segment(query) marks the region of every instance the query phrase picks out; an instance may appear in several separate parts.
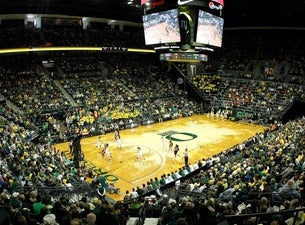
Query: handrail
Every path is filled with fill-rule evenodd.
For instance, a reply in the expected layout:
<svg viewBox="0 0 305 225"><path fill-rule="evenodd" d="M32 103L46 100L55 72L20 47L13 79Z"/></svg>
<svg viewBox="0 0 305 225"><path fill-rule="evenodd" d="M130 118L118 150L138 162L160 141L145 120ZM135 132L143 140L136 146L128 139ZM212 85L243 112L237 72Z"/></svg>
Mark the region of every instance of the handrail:
<svg viewBox="0 0 305 225"><path fill-rule="evenodd" d="M15 190L19 192L32 191L34 190L41 193L48 193L57 196L68 194L69 195L81 195L78 197L82 197L86 195L90 197L96 192L96 187L91 186L89 183L83 182L85 183L77 182L78 183L73 183L71 187L63 186L20 186Z"/></svg>
<svg viewBox="0 0 305 225"><path fill-rule="evenodd" d="M277 215L289 214L294 214L293 222L292 225L295 225L296 223L299 212L305 212L305 208L303 207L301 208L299 208L291 210L283 210L276 212L266 212L245 214L233 215L224 215L224 220L228 220L226 221L230 224L236 224L233 222L237 220L241 221L240 220L249 218L254 217L256 218L254 225L258 225L260 222L260 218L263 216L270 216L270 219L272 219L272 216Z"/></svg>

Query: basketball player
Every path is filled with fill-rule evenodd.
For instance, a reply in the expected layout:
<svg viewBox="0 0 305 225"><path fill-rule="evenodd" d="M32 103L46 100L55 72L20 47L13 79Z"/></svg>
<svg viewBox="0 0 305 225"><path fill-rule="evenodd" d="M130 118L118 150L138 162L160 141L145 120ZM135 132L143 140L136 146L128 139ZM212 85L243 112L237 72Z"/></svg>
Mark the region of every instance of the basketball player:
<svg viewBox="0 0 305 225"><path fill-rule="evenodd" d="M102 144L101 137L99 136L97 141L95 147L96 148L102 149Z"/></svg>
<svg viewBox="0 0 305 225"><path fill-rule="evenodd" d="M142 161L143 155L142 149L138 146L137 149L137 157L138 161Z"/></svg>
<svg viewBox="0 0 305 225"><path fill-rule="evenodd" d="M174 148L174 159L175 161L179 150L179 146L176 144Z"/></svg>
<svg viewBox="0 0 305 225"><path fill-rule="evenodd" d="M112 156L109 149L109 144L107 143L106 145L105 143L104 154L108 159L110 162L112 160Z"/></svg>
<svg viewBox="0 0 305 225"><path fill-rule="evenodd" d="M169 152L172 152L173 150L173 143L171 139L170 138L169 145Z"/></svg>
<svg viewBox="0 0 305 225"><path fill-rule="evenodd" d="M162 146L162 150L164 151L168 150L166 148L166 141L164 137L165 136L161 136Z"/></svg>
<svg viewBox="0 0 305 225"><path fill-rule="evenodd" d="M122 141L120 135L119 130L115 130L115 139L118 145L118 148L121 149L122 143Z"/></svg>

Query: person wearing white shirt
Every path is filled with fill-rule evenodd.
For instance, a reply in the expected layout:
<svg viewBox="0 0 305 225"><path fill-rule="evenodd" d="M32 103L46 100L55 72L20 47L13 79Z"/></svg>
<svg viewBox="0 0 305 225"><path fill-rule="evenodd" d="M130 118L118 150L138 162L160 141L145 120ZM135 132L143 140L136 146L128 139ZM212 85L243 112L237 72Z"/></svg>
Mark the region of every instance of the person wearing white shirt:
<svg viewBox="0 0 305 225"><path fill-rule="evenodd" d="M194 166L191 164L189 164L188 167L189 167L189 171L192 172L194 171Z"/></svg>
<svg viewBox="0 0 305 225"><path fill-rule="evenodd" d="M135 188L132 188L132 193L131 191L130 196L131 200L133 198L137 198L139 196L137 190L136 192Z"/></svg>
<svg viewBox="0 0 305 225"><path fill-rule="evenodd" d="M187 173L188 175L189 173L186 167L183 167L183 172L186 177Z"/></svg>
<svg viewBox="0 0 305 225"><path fill-rule="evenodd" d="M167 174L166 180L166 184L173 182L174 180L170 174Z"/></svg>
<svg viewBox="0 0 305 225"><path fill-rule="evenodd" d="M198 163L194 163L192 166L193 166L194 171L198 169L199 169L199 167Z"/></svg>
<svg viewBox="0 0 305 225"><path fill-rule="evenodd" d="M143 156L143 153L141 147L138 146L137 149L137 157L138 161L141 161Z"/></svg>

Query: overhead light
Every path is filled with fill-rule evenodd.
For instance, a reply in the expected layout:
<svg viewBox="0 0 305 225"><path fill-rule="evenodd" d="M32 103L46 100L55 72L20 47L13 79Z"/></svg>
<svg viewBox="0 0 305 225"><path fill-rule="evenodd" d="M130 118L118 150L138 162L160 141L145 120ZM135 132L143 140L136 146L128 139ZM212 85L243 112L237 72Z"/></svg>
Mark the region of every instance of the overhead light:
<svg viewBox="0 0 305 225"><path fill-rule="evenodd" d="M32 19L37 18L37 15L29 14L26 15L26 16L28 19Z"/></svg>
<svg viewBox="0 0 305 225"><path fill-rule="evenodd" d="M116 20L110 20L109 22L108 20L108 25L109 25L113 24L117 22Z"/></svg>

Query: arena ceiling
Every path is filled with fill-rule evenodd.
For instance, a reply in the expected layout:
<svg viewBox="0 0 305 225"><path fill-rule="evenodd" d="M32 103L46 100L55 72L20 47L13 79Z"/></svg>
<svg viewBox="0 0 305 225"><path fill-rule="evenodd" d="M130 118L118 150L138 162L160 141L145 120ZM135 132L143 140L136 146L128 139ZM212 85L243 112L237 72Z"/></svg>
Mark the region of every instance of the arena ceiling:
<svg viewBox="0 0 305 225"><path fill-rule="evenodd" d="M22 14L26 13L39 14L56 14L76 16L82 16L103 18L121 20L125 20L135 22L140 22L143 14L143 8L139 5L140 0L0 0L0 14ZM225 18L225 26L232 26L247 25L254 26L266 25L287 26L301 26L305 27L305 0L229 0L225 0L225 5L222 16ZM168 1L175 1L173 0L165 0Z"/></svg>

